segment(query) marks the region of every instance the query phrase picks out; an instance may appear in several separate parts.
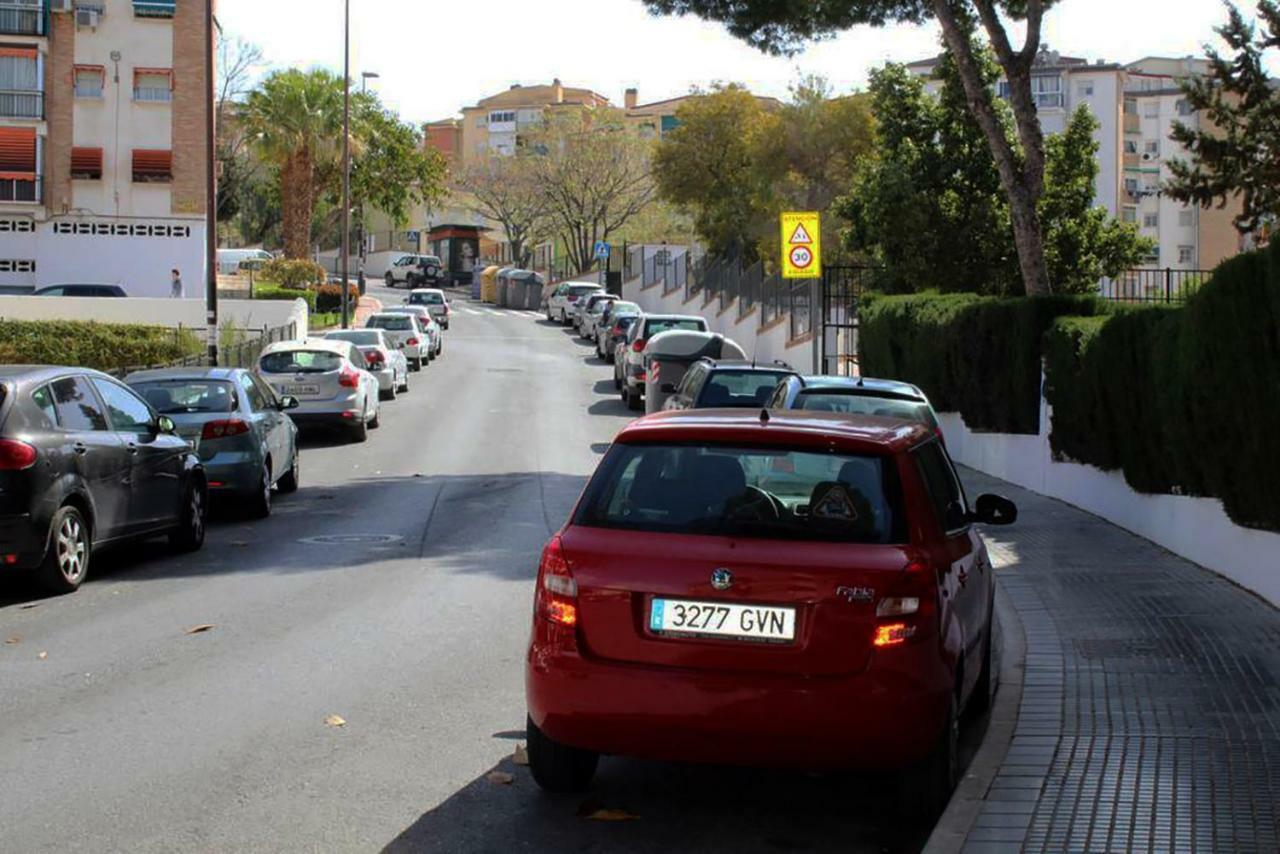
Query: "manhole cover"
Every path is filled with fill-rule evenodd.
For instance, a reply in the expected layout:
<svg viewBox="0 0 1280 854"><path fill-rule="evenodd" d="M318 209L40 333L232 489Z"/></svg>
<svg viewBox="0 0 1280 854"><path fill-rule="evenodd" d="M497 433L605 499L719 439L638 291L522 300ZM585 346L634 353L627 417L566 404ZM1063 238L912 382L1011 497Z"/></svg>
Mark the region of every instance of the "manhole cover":
<svg viewBox="0 0 1280 854"><path fill-rule="evenodd" d="M298 541L305 544L336 545L350 545L387 544L399 542L404 538L397 535L385 534L332 534L303 538Z"/></svg>

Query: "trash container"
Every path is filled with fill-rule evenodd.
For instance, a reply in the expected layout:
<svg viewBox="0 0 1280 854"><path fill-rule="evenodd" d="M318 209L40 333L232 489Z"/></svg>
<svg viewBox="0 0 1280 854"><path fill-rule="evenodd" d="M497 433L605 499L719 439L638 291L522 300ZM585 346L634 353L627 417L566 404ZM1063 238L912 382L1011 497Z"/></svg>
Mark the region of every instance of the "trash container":
<svg viewBox="0 0 1280 854"><path fill-rule="evenodd" d="M496 274L501 268L496 265L491 265L485 269L481 276L481 291L480 298L484 303L495 304L497 299L497 293Z"/></svg>
<svg viewBox="0 0 1280 854"><path fill-rule="evenodd" d="M496 276L497 280L497 305L500 307L508 307L510 303L510 273L516 268L508 267L504 267L498 271Z"/></svg>
<svg viewBox="0 0 1280 854"><path fill-rule="evenodd" d="M703 358L728 359L746 359L745 351L735 342L718 333L683 330L672 330L654 335L645 347L646 375L644 399L646 414L661 410L692 364Z"/></svg>
<svg viewBox="0 0 1280 854"><path fill-rule="evenodd" d="M482 274L485 268L481 265L476 265L471 273L470 286L470 295L473 300L479 300L482 295Z"/></svg>

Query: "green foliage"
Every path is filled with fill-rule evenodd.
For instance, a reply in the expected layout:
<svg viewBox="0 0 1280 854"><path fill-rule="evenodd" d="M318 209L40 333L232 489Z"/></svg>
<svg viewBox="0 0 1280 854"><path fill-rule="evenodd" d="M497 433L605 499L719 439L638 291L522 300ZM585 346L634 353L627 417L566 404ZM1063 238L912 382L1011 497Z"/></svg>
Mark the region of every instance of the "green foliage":
<svg viewBox="0 0 1280 854"><path fill-rule="evenodd" d="M164 364L199 352L202 346L191 330L131 324L109 324L86 321L51 320L45 321L0 320L0 364L48 364L78 366L108 371Z"/></svg>
<svg viewBox="0 0 1280 854"><path fill-rule="evenodd" d="M1267 72L1265 51L1280 48L1280 5L1273 0L1259 0L1257 10L1265 30L1260 36L1237 8L1228 5L1228 22L1216 31L1236 55L1227 59L1210 48L1211 75L1189 78L1182 83L1185 98L1202 120L1194 127L1175 121L1171 137L1191 154L1189 160L1172 160L1169 165L1173 176L1165 188L1174 198L1207 208L1216 203L1224 204L1238 195L1244 205L1234 224L1242 232L1250 232L1280 217L1280 158L1276 157L1275 142L1280 136L1280 92Z"/></svg>
<svg viewBox="0 0 1280 854"><path fill-rule="evenodd" d="M1280 244L1267 251L1240 256L1224 263L1184 308L1127 309L1105 319L1059 319L1046 336L1046 395L1053 408L1051 441L1055 454L1109 470L1121 469L1127 482L1138 491L1219 497L1233 520L1245 526L1280 531L1280 482L1276 477L1276 438L1280 433L1280 277Z"/></svg>
<svg viewBox="0 0 1280 854"><path fill-rule="evenodd" d="M263 300L284 300L303 299L307 304L309 311L314 312L316 307L317 294L316 290L308 289L287 288L272 284L257 284L254 289L253 298Z"/></svg>
<svg viewBox="0 0 1280 854"><path fill-rule="evenodd" d="M326 284L320 286L315 293L315 311L324 313L337 311L341 311L342 295L342 287L338 284ZM357 283L348 283L348 298L349 310L353 312L360 296Z"/></svg>
<svg viewBox="0 0 1280 854"><path fill-rule="evenodd" d="M973 430L1036 434L1039 428L1040 372L1043 334L1056 318L1066 315L1092 315L1107 311L1106 303L1096 297L1059 295L1031 298L928 293L902 296L876 296L862 303L859 340L861 369L868 375L905 380L921 386L939 411L958 411Z"/></svg>
<svg viewBox="0 0 1280 854"><path fill-rule="evenodd" d="M382 105L374 92L363 92L352 95L352 134L359 141L352 159L351 197L386 214L395 225L408 223L411 205L438 203L443 197L446 168L443 156L435 149L425 145L418 127L400 120ZM330 183L329 192L335 205L340 205L341 182L340 175Z"/></svg>
<svg viewBox="0 0 1280 854"><path fill-rule="evenodd" d="M327 274L324 268L316 262L303 259L274 259L264 264L259 274L262 279L285 288L303 289L310 286L324 283L327 279Z"/></svg>

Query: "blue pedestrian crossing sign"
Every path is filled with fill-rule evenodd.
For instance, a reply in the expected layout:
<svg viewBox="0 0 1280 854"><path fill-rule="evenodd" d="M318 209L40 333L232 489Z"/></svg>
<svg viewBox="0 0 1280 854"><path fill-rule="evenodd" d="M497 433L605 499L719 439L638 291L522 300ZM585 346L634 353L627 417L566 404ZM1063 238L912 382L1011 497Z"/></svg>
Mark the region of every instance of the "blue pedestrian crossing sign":
<svg viewBox="0 0 1280 854"><path fill-rule="evenodd" d="M604 241L597 241L594 245L594 258L601 260L607 260L610 256L611 252L611 248L610 244Z"/></svg>

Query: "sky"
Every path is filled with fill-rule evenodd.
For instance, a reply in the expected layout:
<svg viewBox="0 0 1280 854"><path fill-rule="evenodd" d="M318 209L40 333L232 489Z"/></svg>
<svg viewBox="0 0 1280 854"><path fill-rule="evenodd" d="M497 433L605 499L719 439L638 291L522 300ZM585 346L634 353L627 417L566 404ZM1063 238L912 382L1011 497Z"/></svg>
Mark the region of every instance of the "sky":
<svg viewBox="0 0 1280 854"><path fill-rule="evenodd" d="M640 0L351 0L351 67L353 80L366 70L381 75L367 82L402 119L419 122L456 116L461 108L516 84L546 83L557 76L565 85L591 88L621 106L625 88L638 87L641 104L677 96L718 81L743 83L758 94L786 97L789 86L802 75L821 74L841 93L865 86L868 71L888 61L908 61L936 54L940 38L935 26L858 27L790 58L770 57L739 42L718 25L691 18L654 18ZM1046 17L1042 41L1063 54L1125 63L1145 56L1201 54L1204 42L1219 43L1212 29L1226 18L1221 0L1061 0ZM217 0L217 15L225 33L258 44L269 68L325 66L341 72L343 0ZM1280 74L1280 61L1274 61L1271 73Z"/></svg>

